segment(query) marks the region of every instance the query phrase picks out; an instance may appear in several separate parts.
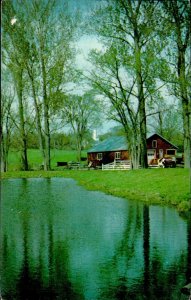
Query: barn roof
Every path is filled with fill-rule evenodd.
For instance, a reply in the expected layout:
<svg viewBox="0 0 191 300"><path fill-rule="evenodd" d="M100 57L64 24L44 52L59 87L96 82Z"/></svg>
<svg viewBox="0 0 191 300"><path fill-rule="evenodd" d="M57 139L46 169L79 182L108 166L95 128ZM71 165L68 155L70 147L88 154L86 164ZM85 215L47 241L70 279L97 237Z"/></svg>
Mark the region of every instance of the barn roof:
<svg viewBox="0 0 191 300"><path fill-rule="evenodd" d="M99 142L93 147L89 150L88 149L88 153L98 152L115 151L126 150L128 149L127 142L126 138L123 136L113 136L101 142Z"/></svg>
<svg viewBox="0 0 191 300"><path fill-rule="evenodd" d="M92 147L92 148L87 151L87 153L106 152L113 151L128 150L128 144L125 136L113 136L101 142L99 142ZM169 141L160 135L156 133L147 138L147 141L155 137L156 138L157 136L162 139L169 144L174 148L177 149L178 147L174 145Z"/></svg>

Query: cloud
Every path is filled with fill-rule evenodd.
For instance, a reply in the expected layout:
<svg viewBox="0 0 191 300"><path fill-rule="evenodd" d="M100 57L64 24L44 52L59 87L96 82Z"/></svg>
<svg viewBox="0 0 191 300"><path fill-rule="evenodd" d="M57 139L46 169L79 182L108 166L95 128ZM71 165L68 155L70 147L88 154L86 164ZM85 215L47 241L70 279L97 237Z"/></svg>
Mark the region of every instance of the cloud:
<svg viewBox="0 0 191 300"><path fill-rule="evenodd" d="M91 63L89 62L88 61L88 56L89 52L93 49L101 50L103 49L103 45L101 43L96 37L97 36L89 35L83 35L77 43L76 41L76 46L79 52L77 55L76 59L76 63L79 68L84 70L84 71L92 67Z"/></svg>

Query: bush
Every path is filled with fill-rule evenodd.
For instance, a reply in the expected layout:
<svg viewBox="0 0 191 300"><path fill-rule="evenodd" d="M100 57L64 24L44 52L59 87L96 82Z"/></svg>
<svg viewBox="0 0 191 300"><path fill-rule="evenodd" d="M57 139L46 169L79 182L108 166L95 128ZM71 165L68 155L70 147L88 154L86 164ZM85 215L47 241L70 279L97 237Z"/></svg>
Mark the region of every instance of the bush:
<svg viewBox="0 0 191 300"><path fill-rule="evenodd" d="M187 201L183 201L179 203L178 207L178 211L181 212L187 211L191 210L191 204L189 200Z"/></svg>

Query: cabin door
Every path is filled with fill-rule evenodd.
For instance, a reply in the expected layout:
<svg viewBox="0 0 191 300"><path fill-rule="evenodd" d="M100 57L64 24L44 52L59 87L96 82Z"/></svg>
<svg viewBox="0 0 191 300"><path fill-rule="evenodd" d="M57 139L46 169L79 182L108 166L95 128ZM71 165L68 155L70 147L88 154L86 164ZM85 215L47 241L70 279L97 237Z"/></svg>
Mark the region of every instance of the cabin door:
<svg viewBox="0 0 191 300"><path fill-rule="evenodd" d="M152 163L151 162L155 157L155 150L151 149L147 150L147 152L148 164Z"/></svg>

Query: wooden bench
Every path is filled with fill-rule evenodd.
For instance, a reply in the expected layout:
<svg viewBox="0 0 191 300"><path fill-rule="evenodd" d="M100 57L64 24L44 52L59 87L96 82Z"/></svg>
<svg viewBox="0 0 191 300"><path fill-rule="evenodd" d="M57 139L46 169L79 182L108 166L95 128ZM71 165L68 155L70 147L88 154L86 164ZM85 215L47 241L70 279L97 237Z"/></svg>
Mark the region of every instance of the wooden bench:
<svg viewBox="0 0 191 300"><path fill-rule="evenodd" d="M87 157L81 157L81 159L80 157L81 161L87 161Z"/></svg>
<svg viewBox="0 0 191 300"><path fill-rule="evenodd" d="M80 162L68 162L68 168L71 169L79 169L81 165L80 166Z"/></svg>
<svg viewBox="0 0 191 300"><path fill-rule="evenodd" d="M57 162L57 167L64 166L68 166L68 163L66 162Z"/></svg>

